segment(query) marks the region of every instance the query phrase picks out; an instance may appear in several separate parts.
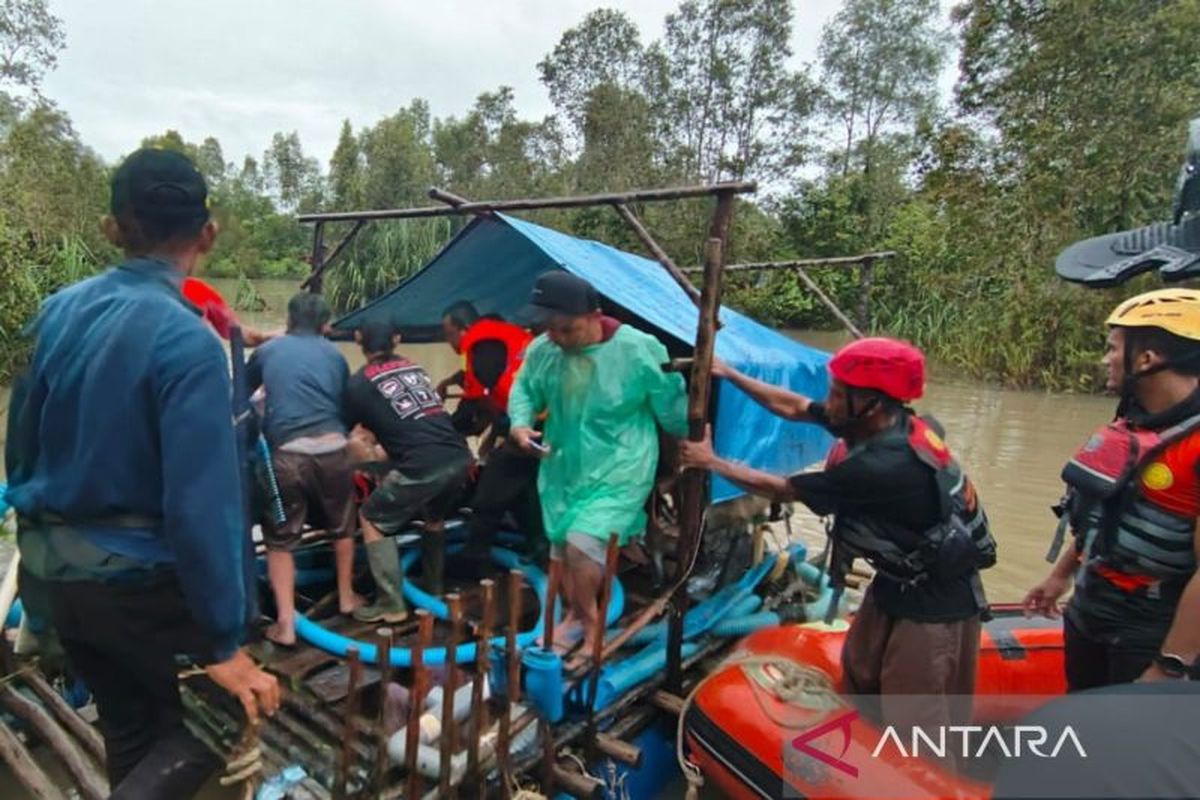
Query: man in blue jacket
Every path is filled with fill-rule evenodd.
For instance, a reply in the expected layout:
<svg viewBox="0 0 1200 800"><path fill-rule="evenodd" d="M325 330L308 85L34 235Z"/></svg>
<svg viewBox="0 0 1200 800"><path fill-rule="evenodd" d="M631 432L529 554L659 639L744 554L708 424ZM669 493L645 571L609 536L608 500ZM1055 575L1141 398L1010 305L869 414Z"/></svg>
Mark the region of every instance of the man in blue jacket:
<svg viewBox="0 0 1200 800"><path fill-rule="evenodd" d="M180 293L180 283L214 242L217 227L209 218L206 183L190 161L175 152L145 149L132 154L115 172L106 235L125 252L125 260L109 271L66 288L46 300L33 327L36 343L30 367L14 389L7 448L10 502L18 512L23 597L51 620L70 662L96 698L114 798L179 798L192 796L220 762L185 729L177 682L178 656L192 658L219 685L238 697L251 721L278 708L279 690L274 677L262 671L241 648L246 616L243 506L236 453L227 362L218 342Z"/></svg>

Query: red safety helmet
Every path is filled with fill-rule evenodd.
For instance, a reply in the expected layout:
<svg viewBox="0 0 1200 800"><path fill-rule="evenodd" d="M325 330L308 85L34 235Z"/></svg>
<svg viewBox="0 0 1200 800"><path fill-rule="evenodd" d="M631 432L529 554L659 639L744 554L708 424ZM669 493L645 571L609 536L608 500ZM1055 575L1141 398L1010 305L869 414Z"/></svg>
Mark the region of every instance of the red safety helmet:
<svg viewBox="0 0 1200 800"><path fill-rule="evenodd" d="M876 390L902 403L907 403L923 396L925 377L925 361L922 351L909 343L889 338L873 337L856 340L837 351L828 365L832 376L848 386L856 388Z"/></svg>

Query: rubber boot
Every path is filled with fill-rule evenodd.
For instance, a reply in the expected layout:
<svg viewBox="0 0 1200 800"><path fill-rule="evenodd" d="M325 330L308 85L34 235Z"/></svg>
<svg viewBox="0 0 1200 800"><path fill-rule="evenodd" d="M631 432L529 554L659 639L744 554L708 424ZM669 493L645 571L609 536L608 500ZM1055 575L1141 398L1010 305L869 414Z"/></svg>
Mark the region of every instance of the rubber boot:
<svg viewBox="0 0 1200 800"><path fill-rule="evenodd" d="M365 544L369 567L377 588L375 603L358 609L353 612L354 619L366 622L378 622L397 623L406 619L408 615L402 592L403 575L395 542L389 538Z"/></svg>
<svg viewBox="0 0 1200 800"><path fill-rule="evenodd" d="M423 578L422 582L427 592L434 596L441 596L444 590L445 539L444 530L440 529L431 530L427 528L422 534L420 542Z"/></svg>

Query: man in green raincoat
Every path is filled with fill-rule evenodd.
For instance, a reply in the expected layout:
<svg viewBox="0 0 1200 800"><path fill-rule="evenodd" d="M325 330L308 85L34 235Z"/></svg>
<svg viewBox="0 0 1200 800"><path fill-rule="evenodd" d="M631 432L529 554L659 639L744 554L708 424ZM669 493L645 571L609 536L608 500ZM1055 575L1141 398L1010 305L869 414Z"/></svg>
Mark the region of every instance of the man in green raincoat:
<svg viewBox="0 0 1200 800"><path fill-rule="evenodd" d="M547 331L530 344L510 396L511 436L519 446L542 457L538 486L547 536L564 563L564 596L570 611L560 627L563 642L583 634L590 638L599 633L598 607L607 539L615 531L623 544L644 531L647 520L644 507L654 481L659 454L657 425L678 438L686 434L686 401L683 377L660 369L669 358L665 346L655 338L601 313L598 292L586 281L566 271L543 273L534 286L531 308ZM544 432L534 431L534 421L545 413Z"/></svg>

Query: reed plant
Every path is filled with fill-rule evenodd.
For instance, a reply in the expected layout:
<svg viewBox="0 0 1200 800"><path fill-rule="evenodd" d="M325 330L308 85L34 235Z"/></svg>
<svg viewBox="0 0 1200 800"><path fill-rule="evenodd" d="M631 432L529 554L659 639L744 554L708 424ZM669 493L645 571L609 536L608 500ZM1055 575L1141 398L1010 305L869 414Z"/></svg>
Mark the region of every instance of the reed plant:
<svg viewBox="0 0 1200 800"><path fill-rule="evenodd" d="M393 289L430 261L449 242L453 230L451 221L446 217L426 220L410 220L375 224L361 233L340 262L331 267L326 275L325 292L332 306L340 312L358 308ZM333 233L327 233L327 241L335 241Z"/></svg>

